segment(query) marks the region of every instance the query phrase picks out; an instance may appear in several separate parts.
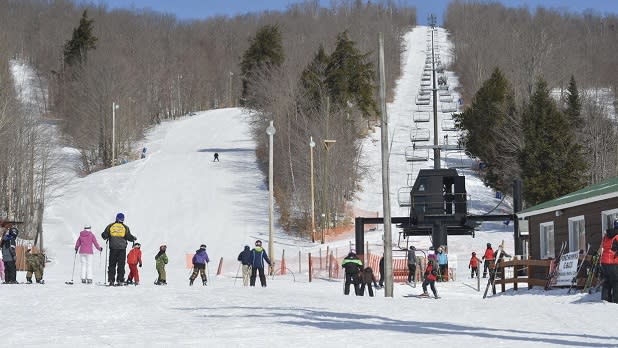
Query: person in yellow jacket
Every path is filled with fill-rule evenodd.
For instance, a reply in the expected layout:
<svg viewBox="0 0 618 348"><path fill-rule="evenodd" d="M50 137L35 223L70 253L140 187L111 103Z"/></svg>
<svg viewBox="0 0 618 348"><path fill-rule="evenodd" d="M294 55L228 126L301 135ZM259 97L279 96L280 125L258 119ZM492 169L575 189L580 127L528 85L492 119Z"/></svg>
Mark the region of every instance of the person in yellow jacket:
<svg viewBox="0 0 618 348"><path fill-rule="evenodd" d="M138 239L131 234L128 226L124 224L125 217L123 213L117 213L115 222L108 225L105 229L101 236L107 242L109 249L108 281L110 286L115 285L124 285L124 280L126 257L126 249L129 242L134 242ZM114 283L114 278L117 281Z"/></svg>

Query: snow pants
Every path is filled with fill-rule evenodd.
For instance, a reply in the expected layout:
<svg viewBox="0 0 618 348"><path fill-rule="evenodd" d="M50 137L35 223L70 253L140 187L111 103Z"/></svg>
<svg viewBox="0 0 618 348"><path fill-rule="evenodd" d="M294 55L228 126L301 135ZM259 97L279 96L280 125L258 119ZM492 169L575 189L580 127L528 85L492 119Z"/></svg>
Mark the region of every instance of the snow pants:
<svg viewBox="0 0 618 348"><path fill-rule="evenodd" d="M124 282L125 267L126 259L126 249L110 249L109 259L108 274L108 282L112 282L116 279L116 282Z"/></svg>
<svg viewBox="0 0 618 348"><path fill-rule="evenodd" d="M205 269L206 265L204 264L194 264L193 272L192 273L190 277L190 281L193 282L197 277L199 272L203 283L207 282L207 279Z"/></svg>
<svg viewBox="0 0 618 348"><path fill-rule="evenodd" d="M478 267L471 267L471 278L474 278L475 273L478 279L479 276L479 271Z"/></svg>
<svg viewBox="0 0 618 348"><path fill-rule="evenodd" d="M422 288L424 293L427 293L427 286L429 285L435 297L439 296L437 294L437 292L435 286L435 281L433 280L429 280L425 279L422 284Z"/></svg>
<svg viewBox="0 0 618 348"><path fill-rule="evenodd" d="M609 302L618 303L618 264L602 264L601 266L604 279L604 282L602 286L602 299Z"/></svg>
<svg viewBox="0 0 618 348"><path fill-rule="evenodd" d="M88 279L92 280L93 278L93 270L92 272L93 266L93 254L80 254L81 272L81 280Z"/></svg>
<svg viewBox="0 0 618 348"><path fill-rule="evenodd" d="M344 295L349 295L350 291L350 285L354 286L355 295L359 296L360 295L359 282L359 275L356 273L351 274L347 273L345 274Z"/></svg>
<svg viewBox="0 0 618 348"><path fill-rule="evenodd" d="M5 271L4 270L5 276L5 282L16 282L16 265L15 261L4 261Z"/></svg>
<svg viewBox="0 0 618 348"><path fill-rule="evenodd" d="M409 270L408 278L408 282L412 282L412 281L416 282L416 264L408 264L408 272Z"/></svg>
<svg viewBox="0 0 618 348"><path fill-rule="evenodd" d="M127 281L135 281L135 283L139 283L139 273L138 269L137 264L128 264L129 268L129 274L127 278Z"/></svg>
<svg viewBox="0 0 618 348"><path fill-rule="evenodd" d="M248 286L249 284L252 269L251 265L242 265L243 284L243 286Z"/></svg>
<svg viewBox="0 0 618 348"><path fill-rule="evenodd" d="M364 296L364 291L366 286L368 290L368 292L370 297L373 297L374 295L373 287L370 281L369 283L363 282L360 287L359 291L359 295L362 296Z"/></svg>
<svg viewBox="0 0 618 348"><path fill-rule="evenodd" d="M157 264L156 269L158 273L158 277L157 282L166 282L166 275L165 266L164 264L162 265L158 265Z"/></svg>
<svg viewBox="0 0 618 348"><path fill-rule="evenodd" d="M257 273L259 272L259 276L262 288L267 286L266 282L266 278L263 267L252 267L251 271L250 282L250 286L255 286L256 278Z"/></svg>
<svg viewBox="0 0 618 348"><path fill-rule="evenodd" d="M488 270L492 271L491 270L491 268L494 266L492 265L496 262L493 260L487 260L487 259L483 261L485 262L484 263L483 278L486 278Z"/></svg>

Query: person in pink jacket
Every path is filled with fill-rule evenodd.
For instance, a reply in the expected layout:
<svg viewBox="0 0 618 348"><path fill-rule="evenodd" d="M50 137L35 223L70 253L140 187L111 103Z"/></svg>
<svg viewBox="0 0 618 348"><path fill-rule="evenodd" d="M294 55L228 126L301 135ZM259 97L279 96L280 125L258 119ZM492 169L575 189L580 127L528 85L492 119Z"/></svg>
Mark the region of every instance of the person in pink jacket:
<svg viewBox="0 0 618 348"><path fill-rule="evenodd" d="M81 272L81 279L82 283L92 283L92 273L93 245L97 250L102 251L103 249L98 243L95 236L91 231L91 226L85 226L83 231L80 232L80 235L76 242L75 247L75 252L80 254Z"/></svg>

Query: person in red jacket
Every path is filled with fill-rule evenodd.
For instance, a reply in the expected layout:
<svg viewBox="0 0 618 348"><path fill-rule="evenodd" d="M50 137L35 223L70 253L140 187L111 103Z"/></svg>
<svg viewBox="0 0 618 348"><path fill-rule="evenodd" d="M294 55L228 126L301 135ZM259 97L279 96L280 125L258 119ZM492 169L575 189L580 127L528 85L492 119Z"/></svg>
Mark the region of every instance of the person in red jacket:
<svg viewBox="0 0 618 348"><path fill-rule="evenodd" d="M606 231L602 241L602 245L603 249L600 260L602 273L605 279L602 288L602 299L609 302L618 303L618 219L614 221L614 226Z"/></svg>
<svg viewBox="0 0 618 348"><path fill-rule="evenodd" d="M435 286L435 282L437 278L437 273L435 263L436 261L432 259L429 259L424 275L424 280L422 284L423 292L420 296L429 296L427 289L427 285L429 285L435 298L439 298Z"/></svg>
<svg viewBox="0 0 618 348"><path fill-rule="evenodd" d="M127 256L127 263L129 267L129 274L127 278L127 284L139 285L139 274L137 266L142 267L142 258L141 247L140 243L135 243L132 249ZM135 280L133 283L133 279Z"/></svg>
<svg viewBox="0 0 618 348"><path fill-rule="evenodd" d="M471 269L471 278L474 278L475 273L478 279L479 276L479 271L478 267L481 260L476 256L476 252L472 252L472 255L469 264L469 269Z"/></svg>
<svg viewBox="0 0 618 348"><path fill-rule="evenodd" d="M487 249L486 249L483 257L482 258L484 261L484 263L483 278L486 278L488 269L491 269L492 265L493 264L495 259L494 254L494 252L491 246L491 243L487 243Z"/></svg>

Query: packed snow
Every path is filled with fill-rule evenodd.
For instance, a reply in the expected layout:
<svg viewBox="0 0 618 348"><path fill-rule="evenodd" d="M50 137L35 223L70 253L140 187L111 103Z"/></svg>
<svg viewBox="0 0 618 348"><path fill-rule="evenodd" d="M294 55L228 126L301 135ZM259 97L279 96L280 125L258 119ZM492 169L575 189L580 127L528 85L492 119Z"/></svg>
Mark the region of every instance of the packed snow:
<svg viewBox="0 0 618 348"><path fill-rule="evenodd" d="M405 297L421 293L421 289L396 283L393 297L385 297L382 289L373 297L343 296L342 280L314 279L309 283L306 266L288 265L296 273L268 278L268 287L242 287L236 257L245 244L252 245L256 238L268 242L268 192L264 175L257 167L254 142L248 133L247 116L241 109L222 109L202 112L153 128L143 145L148 149L146 158L78 178L58 187L44 214L44 241L50 261L45 270L45 285L2 285L0 302L5 323L0 330L3 345L41 346L122 346L303 347L382 347L386 346L537 347L554 346L601 347L618 346L615 324L618 306L600 301L599 295L567 294L565 290L512 290L482 299L475 280L469 279L467 264L471 250L481 254L487 241L497 246L502 239L512 253L512 227L500 223L484 224L474 237L449 237L449 250L453 263L458 265L456 281L437 284L440 300ZM79 261L75 264L74 243L83 225L91 225L97 238L119 211L126 215L126 223L142 245L144 267L139 269L143 281L139 286L113 287L80 284ZM392 216L405 216L409 211L397 204L397 190L410 184L407 175L432 166L433 160L412 166L403 159L404 147L410 145L409 132L425 56L428 28L419 26L405 36L406 51L394 101L388 105ZM374 175L365 181L355 207L382 216L379 129L364 143L364 160ZM508 208L468 170L461 170L466 176L472 214L507 212ZM210 258L208 286L189 286L186 258L205 242ZM276 260L286 248L286 255L317 250L322 246L287 236L276 226L274 241ZM154 256L162 243L168 246L167 286L155 286ZM95 256L95 283L104 281L105 251ZM443 60L448 60L448 42L442 29L438 36ZM429 237L417 237L411 241L423 249L430 245ZM341 248L355 238L351 235L328 245ZM382 230L367 233L368 241L380 242ZM221 275L216 276L219 260L223 259ZM213 162L213 153L220 153L220 162ZM25 281L24 272L18 272L18 281ZM451 158L471 162L460 154ZM393 241L398 239L397 228L393 228ZM457 84L452 73L448 82ZM75 285L64 284L75 279Z"/></svg>

